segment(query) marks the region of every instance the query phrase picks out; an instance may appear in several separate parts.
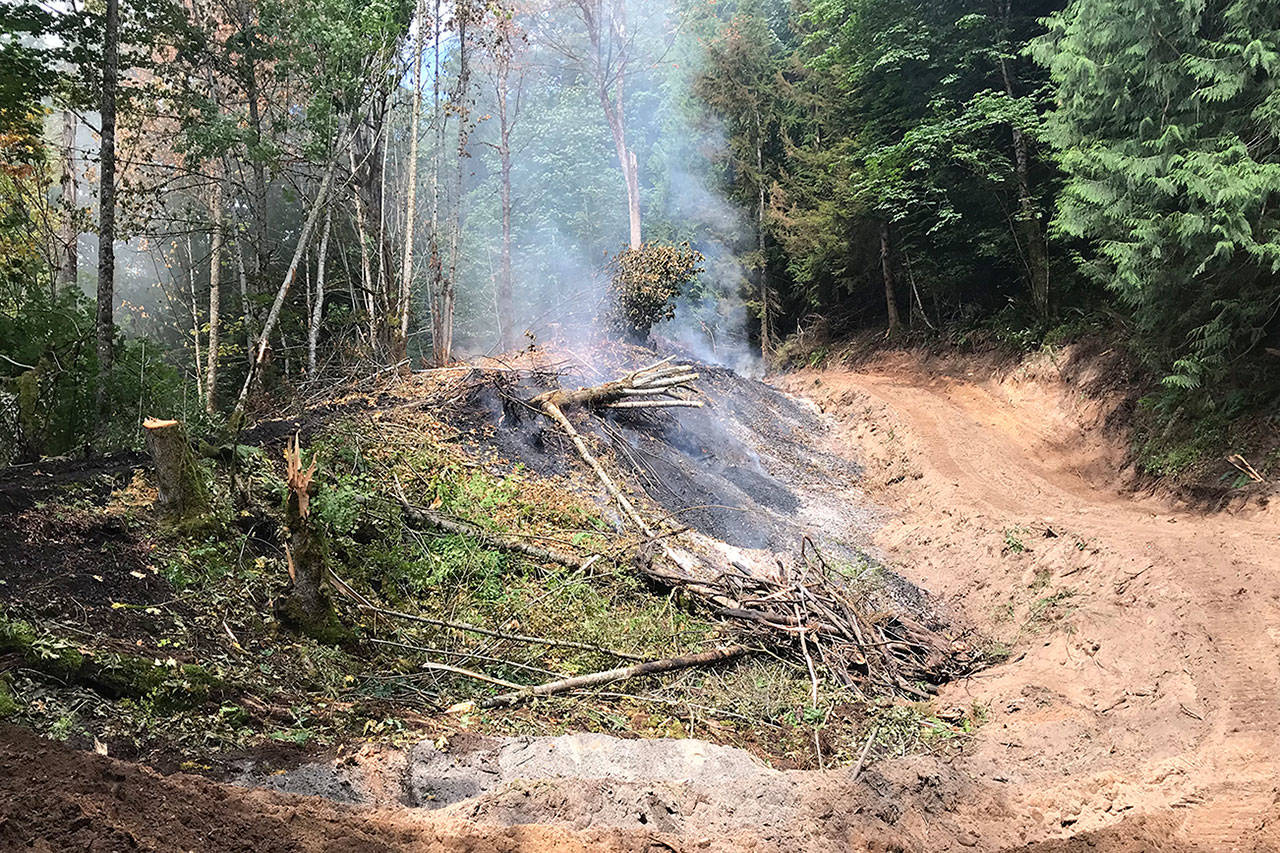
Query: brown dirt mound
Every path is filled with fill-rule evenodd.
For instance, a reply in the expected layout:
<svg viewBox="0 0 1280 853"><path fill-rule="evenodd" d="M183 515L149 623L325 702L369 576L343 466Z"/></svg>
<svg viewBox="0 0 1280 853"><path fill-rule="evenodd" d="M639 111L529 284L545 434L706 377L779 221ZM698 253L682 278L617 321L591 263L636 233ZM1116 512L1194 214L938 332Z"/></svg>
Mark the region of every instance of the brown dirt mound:
<svg viewBox="0 0 1280 853"><path fill-rule="evenodd" d="M452 820L429 820L417 813L350 808L321 799L239 788L181 774L165 776L141 767L50 743L14 727L0 728L0 850L69 851L244 851L254 853L281 853L297 851L471 851L571 851L668 849L652 833L603 830L577 832L537 825L509 826L468 825Z"/></svg>

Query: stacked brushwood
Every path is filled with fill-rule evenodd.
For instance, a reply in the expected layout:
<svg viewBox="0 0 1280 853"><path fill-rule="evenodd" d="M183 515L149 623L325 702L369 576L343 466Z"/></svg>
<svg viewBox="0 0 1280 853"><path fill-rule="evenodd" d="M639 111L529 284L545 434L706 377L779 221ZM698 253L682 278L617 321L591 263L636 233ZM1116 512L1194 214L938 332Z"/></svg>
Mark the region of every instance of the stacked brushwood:
<svg viewBox="0 0 1280 853"><path fill-rule="evenodd" d="M673 364L667 359L601 385L545 392L528 401L558 425L632 524L646 538L635 559L636 568L651 579L705 601L717 614L736 621L749 635L795 652L807 665L816 686L818 665L835 681L863 694L894 694L924 698L933 685L971 670L977 662L968 644L899 614L882 608L836 573L808 539L801 543L800 554L792 568L779 563L777 571L766 576L731 561L721 565L679 544L679 537L650 523L591 451L583 437L564 413L564 408L670 408L702 406L702 400L691 399L698 374L689 365Z"/></svg>
<svg viewBox="0 0 1280 853"><path fill-rule="evenodd" d="M791 568L779 562L776 573L766 577L732 561L720 568L685 551L668 547L666 566L653 559L654 551L643 552L636 565L643 573L671 587L681 589L709 603L718 615L738 622L745 631L775 646L781 645L797 651L812 671L819 664L834 681L865 695L892 693L925 699L934 686L976 668L976 653L964 638L951 636L877 604L870 592L859 590L831 567L807 538L801 545L799 558Z"/></svg>

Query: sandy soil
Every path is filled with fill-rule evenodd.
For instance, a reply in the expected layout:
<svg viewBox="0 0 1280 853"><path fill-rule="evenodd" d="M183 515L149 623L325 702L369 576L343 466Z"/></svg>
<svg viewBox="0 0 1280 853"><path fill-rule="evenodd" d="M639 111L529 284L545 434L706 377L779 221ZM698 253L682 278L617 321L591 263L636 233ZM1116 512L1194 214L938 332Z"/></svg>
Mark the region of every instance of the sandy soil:
<svg viewBox="0 0 1280 853"><path fill-rule="evenodd" d="M1052 361L1028 365L999 379L974 380L972 365L927 363L920 355L896 354L851 371L805 371L779 384L811 399L840 422L839 437L868 468L862 488L888 511L874 543L897 569L1009 644L1011 661L944 690L942 700L987 708L990 722L978 731L962 769L981 788L1002 790L1009 815L971 814L985 847L1022 839L1066 839L1143 816L1158 838L1207 850L1280 850L1280 654L1280 517L1273 506L1205 514L1125 491L1122 449L1100 428L1118 401L1083 394L1081 376L1065 382Z"/></svg>

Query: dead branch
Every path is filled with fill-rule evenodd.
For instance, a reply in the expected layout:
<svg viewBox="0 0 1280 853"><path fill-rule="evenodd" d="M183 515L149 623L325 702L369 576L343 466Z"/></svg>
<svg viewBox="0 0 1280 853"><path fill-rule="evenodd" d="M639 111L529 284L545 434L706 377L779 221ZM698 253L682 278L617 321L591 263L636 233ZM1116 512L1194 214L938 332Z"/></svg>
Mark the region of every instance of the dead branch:
<svg viewBox="0 0 1280 853"><path fill-rule="evenodd" d="M465 650L451 650L420 646L396 641L367 638L370 643L377 645L406 650L428 655L438 655L457 658L478 660L535 673L560 677L566 677L561 673L515 661Z"/></svg>
<svg viewBox="0 0 1280 853"><path fill-rule="evenodd" d="M617 379L596 386L584 387L573 390L561 389L539 395L529 402L545 410L548 403L559 409L574 406L602 406L618 408L702 407L701 401L675 396L677 391L693 391L692 383L700 377L692 368L684 365L669 364L671 357ZM641 401L624 399L638 396L653 398Z"/></svg>
<svg viewBox="0 0 1280 853"><path fill-rule="evenodd" d="M708 650L677 657L648 661L630 666L558 680L482 700L478 705L483 708L493 708L513 705L536 696L547 696L632 678L692 667L709 665L742 656L750 650L743 644L730 647Z"/></svg>
<svg viewBox="0 0 1280 853"><path fill-rule="evenodd" d="M545 562L552 562L572 568L587 569L599 558L594 555L584 558L574 555L564 555L522 540L490 532L470 522L428 509L413 506L402 500L401 505L403 518L409 525L420 529L426 528L466 537L489 549L517 553Z"/></svg>
<svg viewBox="0 0 1280 853"><path fill-rule="evenodd" d="M648 537L652 537L654 532L622 491L587 447L581 436L565 416L556 401L540 394L539 405L544 413L558 424L570 439L581 457L592 469L611 496L615 499L628 518Z"/></svg>

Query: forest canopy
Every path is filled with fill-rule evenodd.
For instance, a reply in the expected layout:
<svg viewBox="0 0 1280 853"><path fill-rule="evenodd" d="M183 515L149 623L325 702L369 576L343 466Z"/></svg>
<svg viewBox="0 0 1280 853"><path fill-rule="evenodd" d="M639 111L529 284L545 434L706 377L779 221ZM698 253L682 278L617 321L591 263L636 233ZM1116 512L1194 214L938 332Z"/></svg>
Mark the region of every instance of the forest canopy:
<svg viewBox="0 0 1280 853"><path fill-rule="evenodd" d="M0 16L0 462L136 444L142 415L176 416L210 429L314 384L515 349L532 341L608 333L611 294L642 246L681 261L680 286L657 288L632 328L733 366L782 366L797 350L788 340L818 321L835 337L878 328L903 339L990 340L1026 347L1096 331L1128 350L1149 378L1148 410L1158 431L1219 439L1232 418L1277 410L1280 356L1280 3L1266 0L1034 0L808 0L649 3L624 0L335 0L285 5L276 0L106 0L94 4L4 0Z"/></svg>

